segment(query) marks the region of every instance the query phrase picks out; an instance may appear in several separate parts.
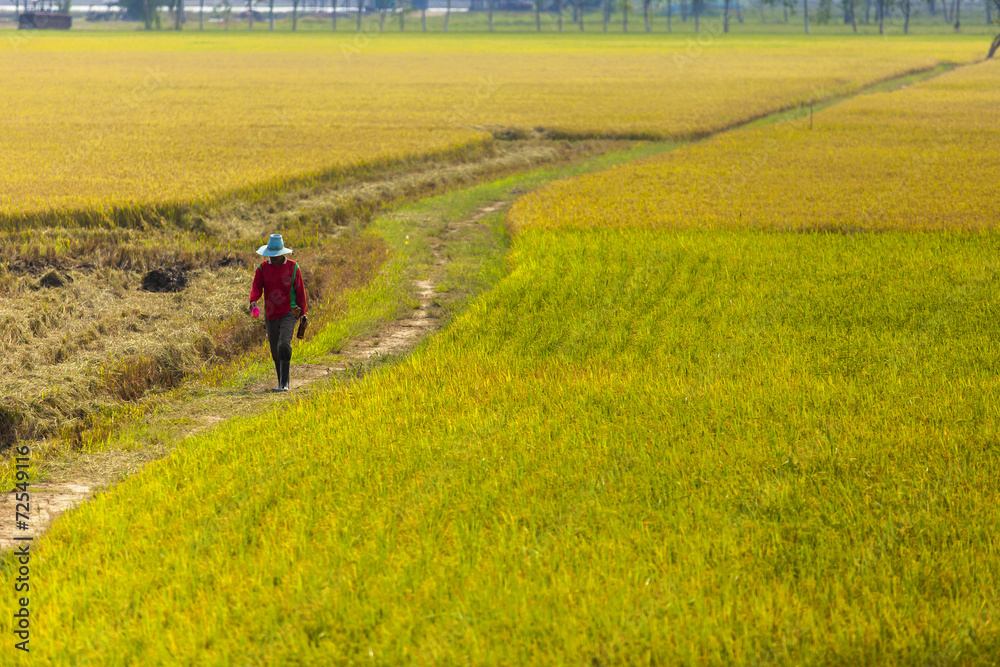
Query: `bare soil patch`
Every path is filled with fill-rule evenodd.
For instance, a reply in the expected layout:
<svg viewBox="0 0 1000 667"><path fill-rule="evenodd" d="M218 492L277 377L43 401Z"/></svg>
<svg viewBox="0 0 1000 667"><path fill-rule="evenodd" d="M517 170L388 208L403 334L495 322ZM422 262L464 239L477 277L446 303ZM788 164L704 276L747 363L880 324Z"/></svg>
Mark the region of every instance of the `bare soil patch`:
<svg viewBox="0 0 1000 667"><path fill-rule="evenodd" d="M141 290L152 292L180 292L188 285L187 272L178 268L161 268L147 272L142 281Z"/></svg>
<svg viewBox="0 0 1000 667"><path fill-rule="evenodd" d="M30 537L37 540L46 531L55 519L109 486L141 470L146 464L165 455L169 451L164 445L132 451L114 451L85 454L75 453L51 462L47 470L48 479L44 482L29 485L28 490L30 494L27 530L21 530L13 520L0 521L0 552L18 545L17 537ZM0 516L13 518L18 507L15 489L0 496Z"/></svg>
<svg viewBox="0 0 1000 667"><path fill-rule="evenodd" d="M346 370L353 364L371 361L378 357L401 356L409 352L422 340L441 327L441 320L432 313L431 302L435 295L434 284L427 280L414 281L414 292L419 300L419 305L408 318L396 320L387 324L375 335L353 342L341 352L343 363L333 368L342 371Z"/></svg>
<svg viewBox="0 0 1000 667"><path fill-rule="evenodd" d="M413 294L418 304L410 316L387 323L376 334L353 341L340 352L342 362L332 368L341 372L385 357L403 356L411 351L424 339L442 326L444 305L451 297L449 292L438 292L438 281L442 278L449 263L449 245L458 241L459 236L477 227L482 227L482 219L504 207L507 202L499 201L480 208L467 219L447 223L441 234L428 238L433 257L433 267L429 278L414 280L413 285Z"/></svg>
<svg viewBox="0 0 1000 667"><path fill-rule="evenodd" d="M0 521L0 551L17 547L18 538L30 537L34 539L41 536L58 516L85 500L91 498L92 488L89 484L66 484L62 485L46 484L30 488L29 512L27 512L26 530L20 530L14 521ZM6 493L0 499L0 511L6 516L15 516L15 509L23 510L24 504L17 507L16 496L17 490Z"/></svg>

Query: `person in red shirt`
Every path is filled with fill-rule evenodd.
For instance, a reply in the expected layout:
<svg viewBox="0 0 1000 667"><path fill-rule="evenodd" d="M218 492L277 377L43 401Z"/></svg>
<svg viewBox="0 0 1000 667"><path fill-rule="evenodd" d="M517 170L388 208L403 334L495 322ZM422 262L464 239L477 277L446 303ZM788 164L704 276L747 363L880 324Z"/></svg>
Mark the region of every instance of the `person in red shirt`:
<svg viewBox="0 0 1000 667"><path fill-rule="evenodd" d="M307 302L301 272L295 262L288 260L285 256L292 253L292 249L285 247L281 234L272 234L267 245L260 248L257 253L270 259L257 267L250 296L251 313L257 306L257 302L263 294L265 301L265 317L270 348L278 379L278 388L274 391L289 391L289 376L292 353L291 343L296 321L300 317L306 321Z"/></svg>

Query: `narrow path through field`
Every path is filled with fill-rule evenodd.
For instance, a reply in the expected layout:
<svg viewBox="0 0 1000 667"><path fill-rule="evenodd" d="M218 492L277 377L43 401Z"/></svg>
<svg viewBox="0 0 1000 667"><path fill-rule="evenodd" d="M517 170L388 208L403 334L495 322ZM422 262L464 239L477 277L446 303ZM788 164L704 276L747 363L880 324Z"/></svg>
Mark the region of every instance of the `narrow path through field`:
<svg viewBox="0 0 1000 667"><path fill-rule="evenodd" d="M445 223L440 234L430 237L429 244L433 257L429 278L413 281L413 293L419 304L410 317L400 319L387 323L374 335L353 341L340 352L341 362L331 367L330 371L345 371L358 364L384 356L401 356L413 349L416 345L442 325L440 309L434 302L448 301L448 292L439 292L437 288L445 269L449 265L449 246L463 239L464 235L482 225L481 219L503 208L507 202L499 201L480 207L474 215L465 220Z"/></svg>
<svg viewBox="0 0 1000 667"><path fill-rule="evenodd" d="M380 324L374 333L352 340L327 364L292 364L291 393L273 393L274 379L269 372L237 390L199 385L179 405L171 406L150 416L162 428L160 437L133 450L81 454L73 451L46 463L43 471L44 481L30 487L31 496L29 530L19 531L13 521L0 522L0 551L12 547L16 536L40 537L58 516L110 485L141 470L146 463L166 455L175 444L184 438L229 420L264 410L280 401L292 399L326 381L347 380L364 374L381 359L403 357L429 335L441 327L451 294L439 289L448 274L451 250L484 230L483 218L500 211L510 201L510 197L483 203L474 214L458 221L445 222L428 240L433 260L428 264L426 276L414 280L412 294L417 305L408 316ZM940 67L932 71L907 75L871 86L856 93L892 91L952 68ZM793 121L809 113L807 108L780 112L749 124ZM15 491L0 496L0 513L13 518L16 504ZM850 95L823 102L822 108L854 96ZM328 205L331 194L325 193L316 206ZM510 190L511 195L524 194Z"/></svg>
<svg viewBox="0 0 1000 667"><path fill-rule="evenodd" d="M449 267L449 253L451 246L464 240L467 235L481 230L483 217L501 209L506 204L501 200L482 207L471 217L455 222L446 222L429 245L434 258L428 277L413 281L412 295L419 304L408 317L381 323L375 332L351 341L337 356L336 362L330 365L303 363L293 364L290 376L291 393L272 392L276 382L270 375L252 382L240 390L205 388L180 408L156 415L155 419L166 422L175 421L176 430L171 445L163 442L132 451L113 451L82 454L73 452L50 462L44 471L46 481L31 485L28 530L19 530L15 522L0 522L0 551L15 547L15 537L40 537L56 518L110 485L141 470L146 463L166 455L176 441L211 428L235 416L265 409L279 401L294 399L318 382L364 375L377 358L403 357L443 324L442 305L450 296L435 289ZM15 491L0 496L0 514L14 516L17 503Z"/></svg>

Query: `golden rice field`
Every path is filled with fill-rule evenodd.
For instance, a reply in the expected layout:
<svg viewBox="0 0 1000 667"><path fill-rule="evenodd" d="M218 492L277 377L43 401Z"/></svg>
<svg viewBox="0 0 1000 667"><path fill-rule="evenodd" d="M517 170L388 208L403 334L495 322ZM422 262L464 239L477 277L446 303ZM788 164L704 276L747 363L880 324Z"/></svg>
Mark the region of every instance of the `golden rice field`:
<svg viewBox="0 0 1000 667"><path fill-rule="evenodd" d="M1000 62L990 61L954 71L899 92L857 96L817 115L811 130L807 119L728 133L639 164L632 164L572 181L557 182L520 200L511 216L516 226L686 229L859 230L980 230L1000 226L997 174L1000 150Z"/></svg>
<svg viewBox="0 0 1000 667"><path fill-rule="evenodd" d="M857 99L817 114L811 135L800 125L743 129L634 165L548 187L513 207L506 220L515 231L508 274L429 344L398 364L273 412L220 425L55 524L33 559L36 664L332 664L995 665L1000 654L1000 492L1000 392L995 294L1000 287L1000 241L984 201L1000 167L988 114L997 107L997 64L973 65L895 93ZM474 201L460 217L510 191L496 184L449 197ZM17 573L10 558L0 568L0 587L10 589ZM410 247L397 229L385 238L403 256ZM735 187L700 199L716 179ZM940 180L951 196L924 197ZM10 635L13 618L0 615L0 633ZM732 209L744 201L743 223Z"/></svg>
<svg viewBox="0 0 1000 667"><path fill-rule="evenodd" d="M0 53L5 73L0 109L5 121L0 147L6 167L0 173L0 215L12 221L48 213L87 212L108 215L111 210L194 203L232 191L263 192L290 180L357 165L451 150L490 138L485 126L544 127L558 134L658 137L696 136L815 98L829 97L906 71L928 69L943 61L965 61L982 56L982 39L909 38L739 37L693 47L687 37L627 35L500 36L487 40L468 35L264 35L100 33L67 35L17 34Z"/></svg>

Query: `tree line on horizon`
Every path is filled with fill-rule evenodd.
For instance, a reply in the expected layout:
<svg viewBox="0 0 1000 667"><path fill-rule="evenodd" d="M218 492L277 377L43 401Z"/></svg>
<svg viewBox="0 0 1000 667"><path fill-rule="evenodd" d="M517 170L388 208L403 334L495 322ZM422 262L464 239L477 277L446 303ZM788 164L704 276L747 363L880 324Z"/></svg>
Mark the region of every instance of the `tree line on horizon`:
<svg viewBox="0 0 1000 667"><path fill-rule="evenodd" d="M671 32L675 5L681 21L693 20L695 32L701 32L701 18L706 15L707 0L614 0L470 0L469 10L486 12L488 31L494 32L494 15L495 11L534 9L536 30L541 33L544 13L547 24L554 23L555 30L562 32L566 21L585 31L584 16L589 9L601 11L603 32L607 32L613 15L620 11L622 32L629 32L629 11L641 9L645 32L651 32L653 5L665 6L667 30ZM822 25L830 23L836 13L857 32L861 8L864 24L878 23L879 34L884 34L886 21L901 16L904 34L908 34L915 0L814 0L813 22ZM373 8L378 14L378 31L383 29L386 16L390 12L398 15L400 30L405 30L405 16L408 10L420 12L422 31L427 32L426 12L429 0L338 0L330 0L331 28L337 31L338 13L356 14L356 30L362 31L362 15ZM128 19L141 21L147 30L162 29L161 10L173 15L174 30L182 30L186 22L184 0L118 0ZM956 32L961 30L962 0L924 0L932 17L940 13L946 24L953 25ZM731 15L740 23L744 22L743 0L718 0L715 4L722 4L721 16L709 30L729 33ZM799 0L758 0L762 23L767 21L766 9L781 8L784 24L798 12ZM311 4L314 12L326 13L326 0L292 0L292 30L296 31L300 10ZM245 0L245 15L252 31L255 21L266 21L258 10L265 0ZM984 0L987 24L1000 23L1000 0ZM227 26L234 8L232 0L221 0L211 10L222 17ZM48 0L48 11L68 12L72 0ZM805 34L810 32L810 0L800 0ZM274 0L267 0L269 30L274 30ZM991 44L987 57L991 59L1000 48L1000 33ZM204 30L205 0L199 0L199 29ZM447 0L443 30L448 32L452 0ZM45 0L36 0L32 5L46 11ZM20 14L20 0L15 0L15 8ZM24 0L24 10L28 11L29 0Z"/></svg>

